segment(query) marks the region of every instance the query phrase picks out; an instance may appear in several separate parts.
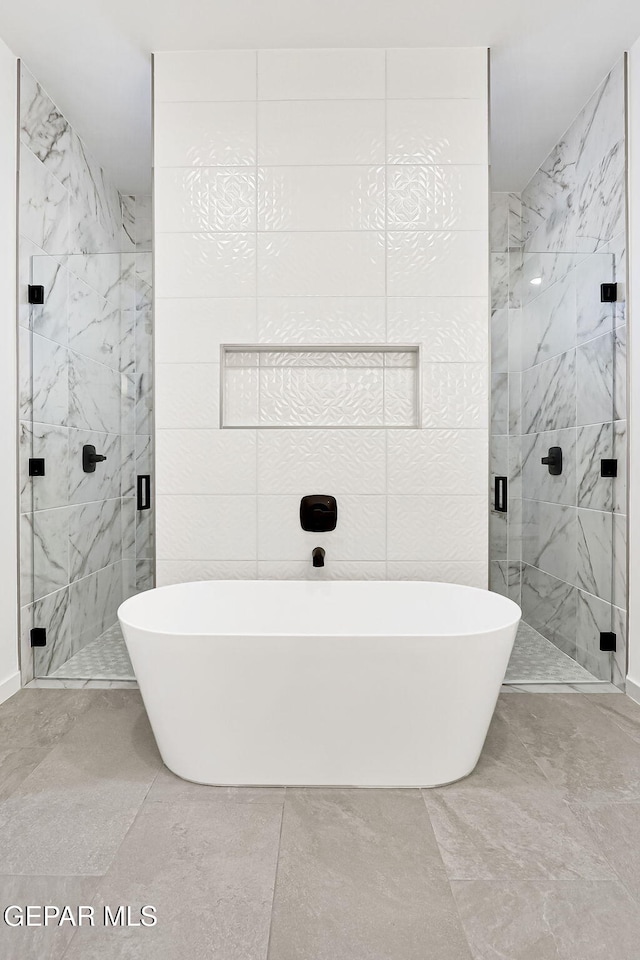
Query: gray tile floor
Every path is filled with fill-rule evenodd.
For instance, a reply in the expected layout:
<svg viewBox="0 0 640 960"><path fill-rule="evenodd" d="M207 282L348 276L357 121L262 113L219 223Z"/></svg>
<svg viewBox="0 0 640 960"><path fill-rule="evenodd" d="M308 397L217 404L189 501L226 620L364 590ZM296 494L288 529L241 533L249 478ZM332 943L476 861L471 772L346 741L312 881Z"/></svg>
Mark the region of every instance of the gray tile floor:
<svg viewBox="0 0 640 960"><path fill-rule="evenodd" d="M0 900L4 904L110 905L156 906L159 920L157 927L79 928L0 927L1 960L295 960L637 960L640 956L640 707L621 694L526 694L501 696L480 765L468 779L437 790L255 789L202 787L179 779L163 768L137 691L24 690L0 707Z"/></svg>
<svg viewBox="0 0 640 960"><path fill-rule="evenodd" d="M519 684L558 683L574 683L595 682L591 674L526 623L521 623L507 671L505 682ZM49 676L53 680L117 680L126 681L135 679L133 670L119 626L117 623L85 647Z"/></svg>

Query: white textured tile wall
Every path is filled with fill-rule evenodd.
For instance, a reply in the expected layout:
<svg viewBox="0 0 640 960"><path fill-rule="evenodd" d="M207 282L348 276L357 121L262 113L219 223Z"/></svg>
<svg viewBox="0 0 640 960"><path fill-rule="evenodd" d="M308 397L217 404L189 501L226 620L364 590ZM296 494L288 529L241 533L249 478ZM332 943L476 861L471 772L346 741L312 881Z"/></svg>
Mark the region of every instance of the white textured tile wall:
<svg viewBox="0 0 640 960"><path fill-rule="evenodd" d="M155 56L156 403L158 518L158 583L203 578L415 578L487 585L488 258L487 50L471 48L426 50L280 50L161 53ZM387 430L374 418L371 429L278 429L279 393L270 398L267 381L259 403L277 429L220 429L220 345L246 343L287 344L421 344L422 429ZM334 493L339 503L339 528L326 536L304 533L298 519L299 498L305 493ZM245 398L246 410L235 408L239 423L257 415L257 368L229 367L235 397ZM383 405L387 424L404 416L406 369L388 370ZM318 543L327 549L327 567L313 571L309 554ZM318 411L328 384L340 382L328 376L318 379ZM275 366L270 373L279 383L297 371Z"/></svg>

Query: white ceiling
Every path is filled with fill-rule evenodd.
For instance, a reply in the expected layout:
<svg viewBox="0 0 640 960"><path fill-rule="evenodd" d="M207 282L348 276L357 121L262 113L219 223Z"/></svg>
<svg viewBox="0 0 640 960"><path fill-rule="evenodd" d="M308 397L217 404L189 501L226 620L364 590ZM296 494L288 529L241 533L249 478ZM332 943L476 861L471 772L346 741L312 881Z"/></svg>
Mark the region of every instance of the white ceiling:
<svg viewBox="0 0 640 960"><path fill-rule="evenodd" d="M26 62L122 190L136 193L149 189L151 118L150 52L156 50L253 47L454 46L486 45L492 47L492 153L494 190L520 190L615 61L640 36L640 4L635 0L432 0L223 0L59 0L56 4L35 0L5 0L0 9L0 37Z"/></svg>

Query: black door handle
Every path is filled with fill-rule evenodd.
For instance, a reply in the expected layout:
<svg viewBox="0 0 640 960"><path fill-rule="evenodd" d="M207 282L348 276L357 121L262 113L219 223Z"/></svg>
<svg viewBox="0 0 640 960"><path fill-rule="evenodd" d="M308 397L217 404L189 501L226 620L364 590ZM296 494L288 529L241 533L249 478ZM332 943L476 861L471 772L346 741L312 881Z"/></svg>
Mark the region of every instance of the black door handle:
<svg viewBox="0 0 640 960"><path fill-rule="evenodd" d="M97 454L95 446L91 444L87 444L83 446L82 455L82 461L83 471L87 473L94 473L96 468L96 463L104 461L108 458L104 455Z"/></svg>
<svg viewBox="0 0 640 960"><path fill-rule="evenodd" d="M151 480L150 475L137 475L137 509L141 511L150 509L151 505Z"/></svg>
<svg viewBox="0 0 640 960"><path fill-rule="evenodd" d="M548 449L548 456L542 458L541 463L548 466L549 474L555 476L561 475L563 467L563 457L562 450L559 446L555 446Z"/></svg>

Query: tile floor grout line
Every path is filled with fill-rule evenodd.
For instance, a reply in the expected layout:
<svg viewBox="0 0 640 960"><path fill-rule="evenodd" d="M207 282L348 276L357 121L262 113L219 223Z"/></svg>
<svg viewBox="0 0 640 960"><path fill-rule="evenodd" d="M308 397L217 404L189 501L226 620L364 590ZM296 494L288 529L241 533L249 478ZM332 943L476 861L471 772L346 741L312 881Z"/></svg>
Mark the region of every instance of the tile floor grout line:
<svg viewBox="0 0 640 960"><path fill-rule="evenodd" d="M153 784L159 775L162 768L161 765L156 772L155 776L149 785L145 794L139 805L135 815L124 834L113 855L108 865L102 874L95 875L97 880L92 899L92 906L96 907L96 902L100 886L100 881L104 881L114 863L131 831L138 820L145 804L149 793ZM64 960L68 953L77 935L78 928L76 928L63 954L61 955L60 960Z"/></svg>
<svg viewBox="0 0 640 960"><path fill-rule="evenodd" d="M269 927L265 957L265 960L269 960L271 949L274 914L281 854L285 809L287 797L287 786L284 786L284 797L282 805L276 864L269 922Z"/></svg>
<svg viewBox="0 0 640 960"><path fill-rule="evenodd" d="M473 960L482 960L476 953L467 934L465 926L461 916L457 900L452 885L453 881L450 877L444 859L442 852L442 847L438 839L429 808L425 795L425 788L420 788L419 790L422 801L437 849L442 867L444 877L446 880L455 909L461 931L468 946L469 952L469 957Z"/></svg>

